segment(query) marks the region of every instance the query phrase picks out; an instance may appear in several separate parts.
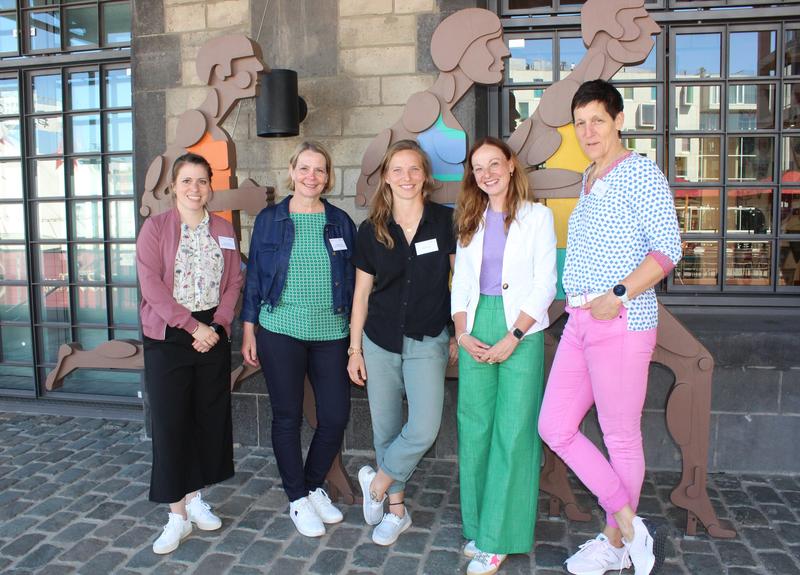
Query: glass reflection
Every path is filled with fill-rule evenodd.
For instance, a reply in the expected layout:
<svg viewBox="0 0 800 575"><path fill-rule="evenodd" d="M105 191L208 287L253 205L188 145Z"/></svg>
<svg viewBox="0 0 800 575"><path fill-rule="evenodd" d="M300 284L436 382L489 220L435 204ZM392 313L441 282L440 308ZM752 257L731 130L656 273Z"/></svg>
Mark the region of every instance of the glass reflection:
<svg viewBox="0 0 800 575"><path fill-rule="evenodd" d="M136 288L132 288L112 287L112 294L113 318L115 324L122 324L137 325L138 319L138 301Z"/></svg>
<svg viewBox="0 0 800 575"><path fill-rule="evenodd" d="M109 245L110 255L110 268L111 280L114 282L136 282L135 244L129 244L113 243Z"/></svg>
<svg viewBox="0 0 800 575"><path fill-rule="evenodd" d="M108 160L108 194L112 196L121 195L133 195L133 175L132 158L129 156L111 156Z"/></svg>
<svg viewBox="0 0 800 575"><path fill-rule="evenodd" d="M38 230L38 237L45 240L62 239L66 239L66 209L63 202L38 202L35 206L35 216L34 220Z"/></svg>
<svg viewBox="0 0 800 575"><path fill-rule="evenodd" d="M18 53L18 45L15 33L18 28L17 23L16 14L12 13L8 13L4 14L0 14L0 53Z"/></svg>
<svg viewBox="0 0 800 575"><path fill-rule="evenodd" d="M72 110L79 110L96 109L100 107L98 71L70 72L68 82L70 89L70 105Z"/></svg>
<svg viewBox="0 0 800 575"><path fill-rule="evenodd" d="M18 157L21 155L20 140L20 121L17 119L0 120L0 157Z"/></svg>
<svg viewBox="0 0 800 575"><path fill-rule="evenodd" d="M90 157L88 158L73 158L70 174L70 191L72 196L100 196L102 192L101 158L97 157Z"/></svg>
<svg viewBox="0 0 800 575"><path fill-rule="evenodd" d="M622 88L623 100L625 113L624 118L623 130L651 131L655 131L659 123L658 121L656 104L657 94L657 88L654 86L627 86Z"/></svg>
<svg viewBox="0 0 800 575"><path fill-rule="evenodd" d="M75 253L77 276L78 283L90 283L105 282L105 268L103 244L90 244L77 244L75 247Z"/></svg>
<svg viewBox="0 0 800 575"><path fill-rule="evenodd" d="M21 162L17 161L8 161L4 162L0 162L0 199L20 199L23 197L22 174Z"/></svg>
<svg viewBox="0 0 800 575"><path fill-rule="evenodd" d="M80 201L78 202L73 202L73 233L74 237L82 239L103 239L103 209L101 201Z"/></svg>
<svg viewBox="0 0 800 575"><path fill-rule="evenodd" d="M13 322L30 322L30 311L28 299L28 290L27 286L22 286L0 285L0 321ZM4 328L0 327L1 332Z"/></svg>
<svg viewBox="0 0 800 575"><path fill-rule="evenodd" d="M97 45L99 37L97 8L94 4L90 6L72 7L66 8L65 12L68 25L67 35L68 37L68 45L71 47L81 47Z"/></svg>
<svg viewBox="0 0 800 575"><path fill-rule="evenodd" d="M718 285L719 278L718 261L719 241L684 241L682 258L675 268L673 278L674 284L679 285L711 286Z"/></svg>
<svg viewBox="0 0 800 575"><path fill-rule="evenodd" d="M506 64L510 81L514 83L526 83L553 82L553 49L552 39L548 38L538 39L529 39L515 38L508 41L511 55Z"/></svg>
<svg viewBox="0 0 800 575"><path fill-rule="evenodd" d="M0 236L4 240L12 241L25 239L25 222L23 206L21 203L4 203L0 205Z"/></svg>
<svg viewBox="0 0 800 575"><path fill-rule="evenodd" d="M674 138L675 170L674 182L716 182L720 181L721 149L721 137L693 137L691 138Z"/></svg>
<svg viewBox="0 0 800 575"><path fill-rule="evenodd" d="M783 189L781 196L780 214L781 220L781 234L800 234L800 189Z"/></svg>
<svg viewBox="0 0 800 575"><path fill-rule="evenodd" d="M793 75L800 75L800 30L785 30L784 76Z"/></svg>
<svg viewBox="0 0 800 575"><path fill-rule="evenodd" d="M0 245L0 281L27 281L27 276L26 250L24 245L18 245L9 244L5 245Z"/></svg>
<svg viewBox="0 0 800 575"><path fill-rule="evenodd" d="M131 15L130 2L112 3L102 5L103 15L103 28L105 32L104 44L121 43L130 43L131 39Z"/></svg>
<svg viewBox="0 0 800 575"><path fill-rule="evenodd" d="M777 35L775 31L759 31L755 32L739 32L731 33L729 37L729 48L730 52L728 65L729 77L758 76L772 76L776 75L777 49Z"/></svg>
<svg viewBox="0 0 800 575"><path fill-rule="evenodd" d="M83 349L93 349L102 344L108 341L108 329L98 329L80 328L75 330L76 336L76 341L82 345Z"/></svg>
<svg viewBox="0 0 800 575"><path fill-rule="evenodd" d="M764 182L773 181L774 161L774 141L772 137L758 137L745 136L741 137L728 137L727 177L729 181L736 182Z"/></svg>
<svg viewBox="0 0 800 575"><path fill-rule="evenodd" d="M795 137L784 137L782 141L781 170L781 181L785 183L793 183L800 182L800 136Z"/></svg>
<svg viewBox="0 0 800 575"><path fill-rule="evenodd" d="M657 162L657 139L655 138L637 137L623 137L622 142L624 147L650 159L655 162Z"/></svg>
<svg viewBox="0 0 800 575"><path fill-rule="evenodd" d="M32 187L36 197L64 197L65 193L64 174L63 175L64 162L60 159L43 159L41 160L32 160L33 169L33 173L35 180Z"/></svg>
<svg viewBox="0 0 800 575"><path fill-rule="evenodd" d="M778 270L778 286L800 286L800 241L779 241Z"/></svg>
<svg viewBox="0 0 800 575"><path fill-rule="evenodd" d="M106 107L131 107L131 73L130 68L123 68L121 69L111 69L106 71Z"/></svg>
<svg viewBox="0 0 800 575"><path fill-rule="evenodd" d="M630 65L624 66L614 76L615 80L655 80L657 77L657 66L656 62L657 46L652 49L643 63L636 65Z"/></svg>
<svg viewBox="0 0 800 575"><path fill-rule="evenodd" d="M559 78L565 78L574 69L584 56L586 51L582 38L560 38L559 43L559 63L558 68L560 72Z"/></svg>
<svg viewBox="0 0 800 575"><path fill-rule="evenodd" d="M34 247L36 255L36 261L38 268L38 279L41 281L68 281L67 247L66 244L41 244Z"/></svg>
<svg viewBox="0 0 800 575"><path fill-rule="evenodd" d="M103 324L107 324L106 295L106 287L84 286L77 286L77 305L75 309L75 321L78 323Z"/></svg>
<svg viewBox="0 0 800 575"><path fill-rule="evenodd" d="M38 288L40 309L39 309L43 322L69 323L70 319L70 309L68 289L67 286L49 286L45 285Z"/></svg>
<svg viewBox="0 0 800 575"><path fill-rule="evenodd" d="M709 34L677 34L675 44L676 57L675 74L676 78L701 78L720 77L721 63L721 35L716 33Z"/></svg>
<svg viewBox="0 0 800 575"><path fill-rule="evenodd" d="M14 115L19 114L19 87L17 78L0 78L0 115Z"/></svg>
<svg viewBox="0 0 800 575"><path fill-rule="evenodd" d="M513 132L520 124L534 113L539 104L544 93L544 88L539 89L518 89L509 91L509 132Z"/></svg>
<svg viewBox="0 0 800 575"><path fill-rule="evenodd" d="M783 126L785 129L800 128L800 84L786 84L783 88L784 94L782 108Z"/></svg>
<svg viewBox="0 0 800 575"><path fill-rule="evenodd" d="M134 211L134 205L132 200L121 200L119 201L112 201L108 202L110 238L119 239L134 239L136 230L136 221Z"/></svg>
<svg viewBox="0 0 800 575"><path fill-rule="evenodd" d="M727 190L727 231L732 232L743 232L753 234L760 234L771 233L772 229L773 200L774 194L771 189L751 189Z"/></svg>
<svg viewBox="0 0 800 575"><path fill-rule="evenodd" d="M58 351L61 345L72 341L71 330L67 328L39 328L41 347L39 353L42 361L48 364L56 364L58 357Z"/></svg>
<svg viewBox="0 0 800 575"><path fill-rule="evenodd" d="M6 361L21 362L32 362L32 352L31 331L30 327L20 327L3 325L0 329L0 348L2 351L1 357Z"/></svg>
<svg viewBox="0 0 800 575"><path fill-rule="evenodd" d="M27 15L28 25L28 29L35 29L35 35L29 36L30 49L33 51L44 50L57 50L61 48L60 35L61 22L58 10L52 11L29 12Z"/></svg>
<svg viewBox="0 0 800 575"><path fill-rule="evenodd" d="M731 285L766 286L770 284L771 258L771 243L766 241L726 241L726 257L725 284Z"/></svg>
<svg viewBox="0 0 800 575"><path fill-rule="evenodd" d="M720 231L720 191L716 189L689 189L679 188L674 190L674 201L680 230L684 233L703 233L714 234Z"/></svg>
<svg viewBox="0 0 800 575"><path fill-rule="evenodd" d="M685 86L676 86L674 90L675 122L674 127L679 130L711 131L720 129L721 125L720 85L687 85Z"/></svg>
<svg viewBox="0 0 800 575"><path fill-rule="evenodd" d="M71 136L72 140L71 145L73 153L88 153L99 152L101 148L100 139L100 118L99 114L82 114L68 117L71 124Z"/></svg>
<svg viewBox="0 0 800 575"><path fill-rule="evenodd" d="M775 125L775 85L731 84L728 88L728 131L749 131L759 129L772 129Z"/></svg>
<svg viewBox="0 0 800 575"><path fill-rule="evenodd" d="M38 75L32 76L33 97L33 102L34 112L54 112L62 110L62 79L59 73L54 75Z"/></svg>
<svg viewBox="0 0 800 575"><path fill-rule="evenodd" d="M132 118L130 112L121 112L107 114L106 119L107 151L127 151L132 149Z"/></svg>
<svg viewBox="0 0 800 575"><path fill-rule="evenodd" d="M63 154L63 120L59 115L52 117L37 117L31 118L31 123L33 131L35 155L48 155Z"/></svg>

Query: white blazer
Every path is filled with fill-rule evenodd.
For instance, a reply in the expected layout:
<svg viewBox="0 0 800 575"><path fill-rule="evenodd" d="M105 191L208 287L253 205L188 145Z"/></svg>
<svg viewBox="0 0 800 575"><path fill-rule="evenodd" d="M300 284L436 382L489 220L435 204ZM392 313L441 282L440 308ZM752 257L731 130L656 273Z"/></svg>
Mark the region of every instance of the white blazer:
<svg viewBox="0 0 800 575"><path fill-rule="evenodd" d="M548 309L555 296L557 279L556 244L552 211L544 205L525 201L520 207L515 220L510 225L503 256L502 277L503 303L507 327L511 329L521 310L536 320L527 333L533 333L549 327ZM480 273L482 262L485 226L481 224L467 247L458 244L451 293L451 314L467 312L466 331L471 332L480 294Z"/></svg>

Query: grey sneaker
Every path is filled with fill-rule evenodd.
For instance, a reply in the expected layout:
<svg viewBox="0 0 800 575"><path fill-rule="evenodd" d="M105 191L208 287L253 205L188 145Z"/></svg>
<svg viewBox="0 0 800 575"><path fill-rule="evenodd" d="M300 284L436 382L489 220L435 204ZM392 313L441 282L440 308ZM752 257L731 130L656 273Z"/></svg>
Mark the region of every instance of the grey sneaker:
<svg viewBox="0 0 800 575"><path fill-rule="evenodd" d="M386 493L380 502L373 500L370 494L370 486L377 473L370 466L366 465L361 468L358 473L358 480L361 488L363 501L362 505L365 522L370 525L375 525L381 522L383 517L383 504L386 498Z"/></svg>
<svg viewBox="0 0 800 575"><path fill-rule="evenodd" d="M379 545L386 546L393 544L401 534L411 526L412 522L410 515L406 508L404 516L400 517L392 513L386 513L383 517L382 521L377 525L373 531L372 538L373 542Z"/></svg>

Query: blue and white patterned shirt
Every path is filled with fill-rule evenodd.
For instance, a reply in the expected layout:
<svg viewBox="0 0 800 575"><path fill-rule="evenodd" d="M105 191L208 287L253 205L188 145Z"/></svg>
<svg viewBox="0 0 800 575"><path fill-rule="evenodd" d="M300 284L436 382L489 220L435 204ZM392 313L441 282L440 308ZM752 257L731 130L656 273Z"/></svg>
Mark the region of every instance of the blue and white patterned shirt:
<svg viewBox="0 0 800 575"><path fill-rule="evenodd" d="M633 152L601 178L597 179L588 194L584 193L589 169L584 173L581 197L569 219L566 260L563 275L563 286L566 294L575 295L606 292L636 269L650 252L660 252L676 264L682 258L681 242L672 193L665 177L656 164ZM631 301L628 308L628 330L643 331L657 327L657 303L654 289L650 288Z"/></svg>

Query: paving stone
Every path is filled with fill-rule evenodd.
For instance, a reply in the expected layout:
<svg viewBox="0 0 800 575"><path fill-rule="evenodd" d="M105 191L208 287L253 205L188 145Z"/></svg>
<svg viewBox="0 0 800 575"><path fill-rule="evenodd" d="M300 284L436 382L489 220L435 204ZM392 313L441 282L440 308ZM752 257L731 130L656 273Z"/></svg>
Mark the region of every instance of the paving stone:
<svg viewBox="0 0 800 575"><path fill-rule="evenodd" d="M297 532L291 519L287 516L280 516L274 518L267 526L264 532L264 536L269 539L274 539L284 541Z"/></svg>
<svg viewBox="0 0 800 575"><path fill-rule="evenodd" d="M45 543L37 547L27 554L21 561L17 563L16 567L22 570L28 569L37 571L41 569L64 550L59 547Z"/></svg>
<svg viewBox="0 0 800 575"><path fill-rule="evenodd" d="M126 549L131 548L135 549L140 547L147 543L152 543L159 534L152 529L145 526L135 526L119 536L112 542L112 547ZM98 535L97 530L94 535Z"/></svg>
<svg viewBox="0 0 800 575"><path fill-rule="evenodd" d="M751 552L744 544L734 541L717 541L715 545L723 564L727 566L735 565L744 566L753 566L757 564Z"/></svg>
<svg viewBox="0 0 800 575"><path fill-rule="evenodd" d="M371 542L360 545L354 549L352 562L354 566L358 567L376 569L384 563L389 552L389 548L376 545Z"/></svg>
<svg viewBox="0 0 800 575"><path fill-rule="evenodd" d="M535 562L537 567L558 567L566 560L570 553L565 547L548 544L540 544L535 545L534 554Z"/></svg>
<svg viewBox="0 0 800 575"><path fill-rule="evenodd" d="M423 569L426 574L435 575L454 575L463 573L463 568L461 565L463 558L460 552L432 550L424 560L424 565ZM392 558L387 561L387 571L390 566Z"/></svg>
<svg viewBox="0 0 800 575"><path fill-rule="evenodd" d="M405 575L409 573L416 573L420 562L418 558L404 556L394 555L388 558L382 571L383 575ZM424 573L428 573L427 569L425 569Z"/></svg>
<svg viewBox="0 0 800 575"><path fill-rule="evenodd" d="M683 561L690 573L694 573L706 575L721 574L725 572L718 558L714 555L690 553L683 554Z"/></svg>
<svg viewBox="0 0 800 575"><path fill-rule="evenodd" d="M250 531L237 529L229 532L215 547L215 551L223 553L228 553L236 556L240 555L250 546L254 539L256 534Z"/></svg>
<svg viewBox="0 0 800 575"><path fill-rule="evenodd" d="M234 557L226 554L215 553L204 557L193 573L197 575L216 575L227 572L227 568L234 562Z"/></svg>
<svg viewBox="0 0 800 575"><path fill-rule="evenodd" d="M306 562L298 560L286 558L280 558L273 564L272 569L275 574L279 573L282 575L299 575L305 572Z"/></svg>
<svg viewBox="0 0 800 575"><path fill-rule="evenodd" d="M764 553L760 553L759 557L767 574L774 575L795 575L800 572L800 568L790 556L784 553L775 553L768 552Z"/></svg>
<svg viewBox="0 0 800 575"><path fill-rule="evenodd" d="M171 554L170 558L175 561L179 561L192 563L196 563L201 556L210 548L210 542L194 536L195 531L191 536L182 541L178 549Z"/></svg>
<svg viewBox="0 0 800 575"><path fill-rule="evenodd" d="M282 545L274 542L261 540L257 540L239 557L239 563L245 565L264 566L275 560Z"/></svg>
<svg viewBox="0 0 800 575"><path fill-rule="evenodd" d="M36 533L28 533L23 535L22 535L7 545L0 549L0 555L6 556L17 557L24 555L34 548L38 543L44 539L44 535Z"/></svg>
<svg viewBox="0 0 800 575"><path fill-rule="evenodd" d="M123 562L126 558L124 554L119 552L106 552L92 558L89 562L80 567L78 571L81 575L107 575L115 572L116 566Z"/></svg>
<svg viewBox="0 0 800 575"><path fill-rule="evenodd" d="M352 528L344 525L337 525L332 531L330 526L328 526L328 533L330 534L327 543L327 547L346 549L353 549L361 537L363 532L363 529Z"/></svg>
<svg viewBox="0 0 800 575"><path fill-rule="evenodd" d="M37 523L38 519L24 516L20 516L5 522L0 522L0 539L12 539L27 531L31 527Z"/></svg>
<svg viewBox="0 0 800 575"><path fill-rule="evenodd" d="M71 563L85 563L109 545L108 541L104 541L96 538L87 538L78 542L66 551L60 555L59 560Z"/></svg>
<svg viewBox="0 0 800 575"><path fill-rule="evenodd" d="M317 555L315 560L309 569L309 572L319 575L334 575L342 572L344 568L347 557L347 553L341 550L323 550Z"/></svg>
<svg viewBox="0 0 800 575"><path fill-rule="evenodd" d="M156 554L152 551L152 545L138 545L132 548L133 549L141 548L138 552L134 554L126 564L126 567L137 570L142 569L151 569L163 560L164 556Z"/></svg>

